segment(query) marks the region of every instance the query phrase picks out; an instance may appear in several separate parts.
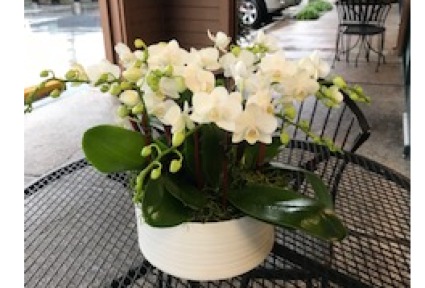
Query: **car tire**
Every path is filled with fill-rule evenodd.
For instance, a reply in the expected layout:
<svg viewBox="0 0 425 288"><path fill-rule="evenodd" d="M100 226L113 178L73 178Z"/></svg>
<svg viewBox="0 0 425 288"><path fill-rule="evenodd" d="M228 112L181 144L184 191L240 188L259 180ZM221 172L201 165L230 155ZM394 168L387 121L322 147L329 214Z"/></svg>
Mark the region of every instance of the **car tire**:
<svg viewBox="0 0 425 288"><path fill-rule="evenodd" d="M255 29L260 27L262 22L266 20L268 15L267 10L265 4L263 0L239 0L239 19L242 26Z"/></svg>

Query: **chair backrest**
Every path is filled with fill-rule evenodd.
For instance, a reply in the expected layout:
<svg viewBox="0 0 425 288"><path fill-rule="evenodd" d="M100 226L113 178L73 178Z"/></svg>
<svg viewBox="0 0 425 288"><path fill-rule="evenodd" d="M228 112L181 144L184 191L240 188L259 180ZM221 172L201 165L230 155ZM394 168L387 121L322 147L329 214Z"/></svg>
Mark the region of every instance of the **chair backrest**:
<svg viewBox="0 0 425 288"><path fill-rule="evenodd" d="M337 8L339 21L339 25L351 25L355 24L366 25L374 25L378 26L383 27L391 7L391 2L388 0L339 0L335 3Z"/></svg>
<svg viewBox="0 0 425 288"><path fill-rule="evenodd" d="M325 137L333 141L336 145L344 151L354 152L366 141L370 134L370 127L363 113L355 102L346 94L342 93L344 98L342 103L337 108L330 108L325 105L315 97L310 97L296 106L297 110L297 114L295 122L303 121L308 123L312 131L316 136ZM290 135L293 141L308 141L313 142L314 140L311 135L306 135L299 127L288 130L293 134Z"/></svg>

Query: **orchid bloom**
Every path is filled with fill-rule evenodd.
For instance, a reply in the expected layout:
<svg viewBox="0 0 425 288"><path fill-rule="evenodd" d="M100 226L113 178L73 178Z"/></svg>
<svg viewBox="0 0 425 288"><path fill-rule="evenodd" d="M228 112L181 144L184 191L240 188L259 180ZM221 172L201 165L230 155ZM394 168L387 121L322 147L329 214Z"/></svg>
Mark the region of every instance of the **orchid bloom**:
<svg viewBox="0 0 425 288"><path fill-rule="evenodd" d="M235 120L242 110L242 106L241 102L242 98L240 92L233 92L229 94L225 88L220 86L215 88L210 94L203 92L199 92L194 94L192 99L193 103L193 112L190 118L195 122L201 124L210 123L214 123L224 130L232 132L235 128Z"/></svg>
<svg viewBox="0 0 425 288"><path fill-rule="evenodd" d="M165 113L162 119L162 121L165 125L169 125L173 128L170 129L173 134L185 130L186 128L190 130L194 128L195 126L193 122L190 118L189 115L189 110L190 112L189 106L187 102L184 103L184 105L183 112L181 109L177 104L173 102L174 104L167 107L168 109Z"/></svg>
<svg viewBox="0 0 425 288"><path fill-rule="evenodd" d="M287 97L288 100L302 101L309 96L315 94L319 90L320 86L315 79L312 79L308 73L303 70L289 77L282 79L282 83L284 88L284 97Z"/></svg>
<svg viewBox="0 0 425 288"><path fill-rule="evenodd" d="M273 37L264 34L263 30L261 30L257 33L256 38L254 41L254 44L258 44L267 49L268 52L275 52L279 50L280 48L276 39Z"/></svg>
<svg viewBox="0 0 425 288"><path fill-rule="evenodd" d="M319 58L318 51L314 51L310 56L301 59L298 64L299 68L302 69L306 70L313 79L324 78L328 75L330 71L330 67L328 63L324 61Z"/></svg>
<svg viewBox="0 0 425 288"><path fill-rule="evenodd" d="M247 101L247 105L254 104L261 108L267 113L271 115L273 115L275 111L274 106L272 102L271 92L270 89L261 89L263 90L258 90L256 93L249 97Z"/></svg>
<svg viewBox="0 0 425 288"><path fill-rule="evenodd" d="M218 62L219 55L219 51L215 48L211 47L207 47L199 50L197 50L194 48L191 49L189 58L188 60L189 64L193 64L197 65L202 68L212 71L216 70L222 67L220 65Z"/></svg>
<svg viewBox="0 0 425 288"><path fill-rule="evenodd" d="M245 67L248 71L254 71L254 64L256 60L256 59L255 55L251 52L246 50L241 50L239 54L236 56L232 53L231 52L227 53L220 58L219 61L224 71L224 76L227 77L234 77L236 73L235 74L235 69L236 63L241 62L242 62Z"/></svg>
<svg viewBox="0 0 425 288"><path fill-rule="evenodd" d="M159 91L166 96L170 97L174 99L178 99L180 97L180 93L184 91L186 88L183 77L178 76L176 77L161 77L160 81L159 82Z"/></svg>
<svg viewBox="0 0 425 288"><path fill-rule="evenodd" d="M265 75L269 77L271 82L282 82L284 79L293 75L297 72L298 68L294 62L286 60L285 56L282 50L272 54L267 55L260 61L259 68L261 72Z"/></svg>
<svg viewBox="0 0 425 288"><path fill-rule="evenodd" d="M263 108L255 104L249 104L241 114L240 113L235 122L235 129L232 138L232 143L238 143L244 140L246 140L250 145L260 142L267 144L270 144L272 141L272 136L273 132L277 129L278 123L277 119L272 115L266 112L265 112Z"/></svg>
<svg viewBox="0 0 425 288"><path fill-rule="evenodd" d="M161 69L168 66L184 66L187 62L188 52L180 47L176 40L172 40L168 43L162 42L148 47L148 52L149 56L147 62L151 70L157 69Z"/></svg>
<svg viewBox="0 0 425 288"><path fill-rule="evenodd" d="M214 89L215 83L215 77L213 73L209 71L205 70L198 66L194 65L188 65L184 71L183 75L187 88L191 90L193 93L202 92L210 92Z"/></svg>
<svg viewBox="0 0 425 288"><path fill-rule="evenodd" d="M108 60L105 59L103 60L97 64L89 66L86 69L86 73L91 83L95 83L100 79L102 75L107 75L107 80L110 81L114 79L112 78L118 79L120 76L121 71L119 66L115 65L108 61Z"/></svg>
<svg viewBox="0 0 425 288"><path fill-rule="evenodd" d="M220 50L224 52L226 52L226 49L229 44L230 44L231 40L231 38L229 37L224 33L220 31L215 34L217 35L213 35L209 30L207 31L209 39L214 42L214 46L218 48Z"/></svg>
<svg viewBox="0 0 425 288"><path fill-rule="evenodd" d="M136 62L138 58L135 55L128 46L123 43L119 42L121 43L116 44L114 48L115 51L118 55L120 62L121 65L125 68L129 68L133 66Z"/></svg>

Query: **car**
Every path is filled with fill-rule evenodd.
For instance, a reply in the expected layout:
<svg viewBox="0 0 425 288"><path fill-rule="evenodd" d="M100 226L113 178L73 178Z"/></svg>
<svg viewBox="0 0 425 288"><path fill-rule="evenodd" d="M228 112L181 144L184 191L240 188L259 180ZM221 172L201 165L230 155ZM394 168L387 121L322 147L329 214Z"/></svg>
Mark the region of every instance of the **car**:
<svg viewBox="0 0 425 288"><path fill-rule="evenodd" d="M238 5L239 17L240 24L245 27L252 28L256 29L260 27L263 22L269 19L271 15L279 13L282 10L288 7L300 4L302 0L240 0Z"/></svg>

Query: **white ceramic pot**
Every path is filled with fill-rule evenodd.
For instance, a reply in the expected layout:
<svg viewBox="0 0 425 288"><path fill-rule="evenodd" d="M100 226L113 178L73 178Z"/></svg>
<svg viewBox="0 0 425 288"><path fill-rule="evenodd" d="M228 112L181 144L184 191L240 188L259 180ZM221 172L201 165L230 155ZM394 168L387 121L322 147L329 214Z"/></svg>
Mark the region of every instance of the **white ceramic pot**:
<svg viewBox="0 0 425 288"><path fill-rule="evenodd" d="M274 226L264 223L250 217L244 217L237 219L220 222L204 223L185 223L171 228L158 228L152 227L143 222L140 209L136 206L137 225L139 245L142 253L146 259L153 265L164 272L183 279L201 281L227 279L244 273L261 264L270 252L274 242Z"/></svg>

